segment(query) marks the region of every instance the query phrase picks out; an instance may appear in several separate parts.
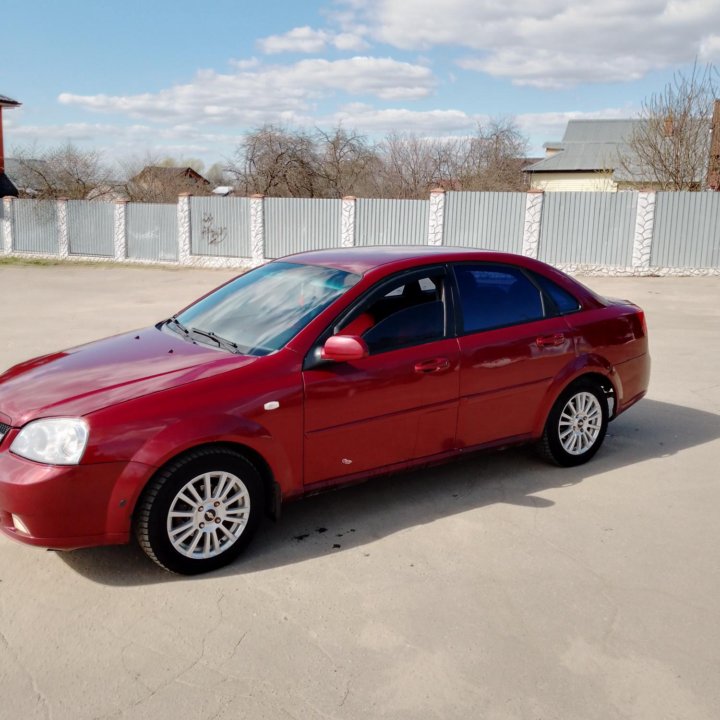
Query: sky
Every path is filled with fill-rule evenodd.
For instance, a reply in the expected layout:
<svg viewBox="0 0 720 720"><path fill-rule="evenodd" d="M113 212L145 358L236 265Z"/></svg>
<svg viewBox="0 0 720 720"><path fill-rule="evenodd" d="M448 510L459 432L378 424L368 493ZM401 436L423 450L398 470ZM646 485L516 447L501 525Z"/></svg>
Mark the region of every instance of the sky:
<svg viewBox="0 0 720 720"><path fill-rule="evenodd" d="M0 0L0 93L20 101L23 107L4 112L6 155L12 157L14 148L35 153L70 142L81 148L98 150L107 161L153 156L202 159L206 164L229 161L245 133L266 123L293 127L330 129L340 124L376 140L390 132L411 132L426 136L468 135L489 118L513 118L530 141L530 155L542 155L543 142L561 139L568 118L632 118L647 95L661 90L676 72L690 73L693 63L720 63L720 0L359 0L193 0L125 0L120 4L97 0Z"/></svg>

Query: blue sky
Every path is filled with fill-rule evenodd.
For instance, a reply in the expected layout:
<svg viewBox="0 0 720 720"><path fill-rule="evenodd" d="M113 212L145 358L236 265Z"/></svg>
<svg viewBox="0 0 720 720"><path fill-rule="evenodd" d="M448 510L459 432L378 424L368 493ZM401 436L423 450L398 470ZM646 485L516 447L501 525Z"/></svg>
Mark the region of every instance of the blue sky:
<svg viewBox="0 0 720 720"><path fill-rule="evenodd" d="M278 0L247 2L224 0L127 0L118 4L95 0L4 2L1 11L3 61L0 67L0 92L23 102L22 108L5 112L7 155L15 148L43 148L71 141L81 147L98 149L108 161L145 155L201 158L208 164L229 158L244 132L265 123L328 128L339 123L378 139L391 130L433 136L470 133L489 117L514 117L537 155L544 141L559 139L570 117L626 117L636 113L644 96L663 87L675 71L688 71L694 61L720 62L720 2L713 0L504 0Z"/></svg>

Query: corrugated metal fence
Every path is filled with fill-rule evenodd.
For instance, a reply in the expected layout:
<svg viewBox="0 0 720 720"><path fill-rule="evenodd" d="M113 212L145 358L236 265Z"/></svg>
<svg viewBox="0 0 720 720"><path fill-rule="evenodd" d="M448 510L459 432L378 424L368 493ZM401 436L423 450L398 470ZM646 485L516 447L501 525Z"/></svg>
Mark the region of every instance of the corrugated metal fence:
<svg viewBox="0 0 720 720"><path fill-rule="evenodd" d="M250 202L248 198L191 197L190 202L191 226L191 252L195 255L232 257L247 257L251 256L250 235Z"/></svg>
<svg viewBox="0 0 720 720"><path fill-rule="evenodd" d="M656 202L654 238L650 265L656 267L689 268L716 267L720 266L720 193L694 193L665 192L658 193Z"/></svg>
<svg viewBox="0 0 720 720"><path fill-rule="evenodd" d="M427 244L428 231L429 201L422 200L357 199L356 204L355 244L359 246Z"/></svg>
<svg viewBox="0 0 720 720"><path fill-rule="evenodd" d="M342 201L334 199L321 199L269 198L264 201L265 225L265 255L270 259L301 251L337 247L341 246L341 221Z"/></svg>
<svg viewBox="0 0 720 720"><path fill-rule="evenodd" d="M130 203L127 206L127 253L129 258L148 260L158 260L173 261L178 259L177 209L175 205Z"/></svg>
<svg viewBox="0 0 720 720"><path fill-rule="evenodd" d="M53 201L23 200L12 203L15 209L14 228L14 249L26 252L49 254L59 254L59 242L57 224L57 204Z"/></svg>
<svg viewBox="0 0 720 720"><path fill-rule="evenodd" d="M478 193L474 192L453 192L446 195L444 242L446 245L490 249L505 252L519 253L522 248L522 243L526 197L525 193L491 192Z"/></svg>
<svg viewBox="0 0 720 720"><path fill-rule="evenodd" d="M539 259L552 264L569 264L600 265L614 267L627 267L631 265L633 240L638 194L626 192L615 193L595 192L553 192L545 193L539 245Z"/></svg>
<svg viewBox="0 0 720 720"><path fill-rule="evenodd" d="M69 250L69 254L88 256L113 257L114 253L114 205L111 203L70 200L67 204L67 221Z"/></svg>
<svg viewBox="0 0 720 720"><path fill-rule="evenodd" d="M554 265L581 265L614 268L631 268L638 199L636 192L605 193L601 192L573 193L546 193L543 198L537 257ZM64 210L59 202L26 199L10 201L12 250L56 256L61 250L61 238L68 238L63 251L76 256L114 258L115 204L95 201L67 201ZM720 193L656 192L650 268L717 268L720 264ZM526 197L525 193L482 193L450 192L445 195L443 244L522 253ZM343 228L343 201L334 199L289 199L267 198L263 201L264 225L264 257L274 258L304 250L341 247ZM193 255L238 258L251 258L251 200L246 198L190 198L189 252ZM357 199L354 204L354 245L359 246L428 244L430 201L422 200ZM179 254L178 205L129 203L124 207L127 258L152 261L178 261ZM8 216L4 203L0 202L0 218ZM66 216L66 227L62 232L57 223Z"/></svg>

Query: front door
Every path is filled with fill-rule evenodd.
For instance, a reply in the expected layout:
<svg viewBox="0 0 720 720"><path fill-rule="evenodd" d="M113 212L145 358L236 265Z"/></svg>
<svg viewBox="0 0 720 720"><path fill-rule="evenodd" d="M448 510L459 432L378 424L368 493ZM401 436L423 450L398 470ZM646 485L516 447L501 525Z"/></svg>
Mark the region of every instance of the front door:
<svg viewBox="0 0 720 720"><path fill-rule="evenodd" d="M459 387L459 352L457 339L452 336L445 268L439 268L403 274L385 281L350 310L329 333L359 335L368 345L369 357L353 362L307 362L303 374L305 401L304 469L306 486L453 450Z"/></svg>

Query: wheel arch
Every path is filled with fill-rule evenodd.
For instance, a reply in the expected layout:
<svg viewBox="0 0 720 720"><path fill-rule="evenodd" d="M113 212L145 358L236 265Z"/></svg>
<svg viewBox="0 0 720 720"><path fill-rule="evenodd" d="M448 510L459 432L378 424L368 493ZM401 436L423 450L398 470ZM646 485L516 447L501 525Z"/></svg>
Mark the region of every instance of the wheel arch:
<svg viewBox="0 0 720 720"><path fill-rule="evenodd" d="M230 451L240 454L254 466L261 478L265 492L265 509L267 514L274 519L279 519L282 500L282 493L270 465L260 452L248 445L238 442L224 440L226 441L207 442L185 448L171 457L167 458L163 464L155 470L135 497L131 514L134 521L137 510L144 492L163 471L170 465L198 451Z"/></svg>
<svg viewBox="0 0 720 720"><path fill-rule="evenodd" d="M557 376L551 384L546 394L543 402L536 416L533 428L533 435L538 438L542 435L548 417L557 399L568 387L580 381L590 381L598 385L604 391L607 400L612 400L612 410L608 403L609 419L613 419L617 411L618 399L622 397L622 386L619 376L610 363L601 358L588 356L577 359L582 361L575 363Z"/></svg>

